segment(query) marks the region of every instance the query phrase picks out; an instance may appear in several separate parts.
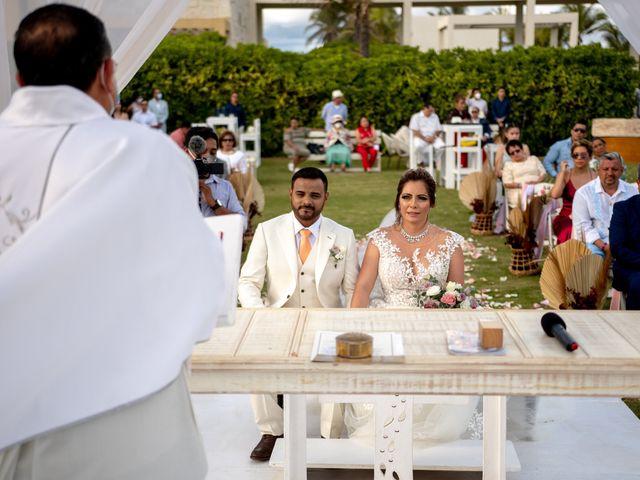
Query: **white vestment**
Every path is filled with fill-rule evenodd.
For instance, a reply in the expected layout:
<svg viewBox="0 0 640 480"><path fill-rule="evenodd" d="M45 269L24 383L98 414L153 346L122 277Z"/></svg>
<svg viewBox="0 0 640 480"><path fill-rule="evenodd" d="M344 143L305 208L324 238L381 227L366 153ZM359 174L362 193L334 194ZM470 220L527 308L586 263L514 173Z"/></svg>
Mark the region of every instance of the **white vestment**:
<svg viewBox="0 0 640 480"><path fill-rule="evenodd" d="M96 101L73 87L24 87L15 92L7 109L0 116L0 234L0 313L0 450L57 429L123 407L158 392L176 379L195 342L207 339L217 317L223 285L221 246L205 225L197 206L198 187L195 169L184 153L164 134L133 123L113 121Z"/></svg>

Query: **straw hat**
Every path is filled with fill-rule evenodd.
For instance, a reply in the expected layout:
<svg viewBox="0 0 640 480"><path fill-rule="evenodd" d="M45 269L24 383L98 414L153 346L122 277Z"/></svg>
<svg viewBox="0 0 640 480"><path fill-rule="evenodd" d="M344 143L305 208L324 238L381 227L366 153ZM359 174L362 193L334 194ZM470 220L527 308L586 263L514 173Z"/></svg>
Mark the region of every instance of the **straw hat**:
<svg viewBox="0 0 640 480"><path fill-rule="evenodd" d="M344 119L343 118L340 114L335 114L337 115L333 115L331 119L331 125L333 125L338 122L343 123L344 123Z"/></svg>
<svg viewBox="0 0 640 480"><path fill-rule="evenodd" d="M337 98L342 97L344 96L342 92L338 89L332 91L332 100Z"/></svg>

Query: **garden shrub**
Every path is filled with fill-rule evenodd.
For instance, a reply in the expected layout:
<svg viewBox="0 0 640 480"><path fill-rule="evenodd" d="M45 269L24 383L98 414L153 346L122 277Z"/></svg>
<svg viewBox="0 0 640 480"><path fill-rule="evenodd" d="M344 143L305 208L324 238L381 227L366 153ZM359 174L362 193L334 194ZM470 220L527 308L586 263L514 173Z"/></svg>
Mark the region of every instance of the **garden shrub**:
<svg viewBox="0 0 640 480"><path fill-rule="evenodd" d="M235 48L226 46L224 38L213 32L196 35L182 34L167 36L123 91L123 102L128 103L140 94L149 96L153 87L161 88L170 106L169 129L183 121L202 122L225 104L233 90L238 90L249 121L258 116L262 122L262 147L265 155L280 154L282 147L282 129L288 125L290 116L297 115L307 127L324 127L319 112L333 90L339 87L345 94L345 102L349 108L349 127L354 128L359 116L366 114L376 126L386 132L394 132L421 108L421 99L427 97L434 103L441 120L452 107L454 95L476 86L482 89L483 97L490 102L499 86L506 86L513 105L512 121L523 126L525 140L535 154L543 155L555 140L567 137L575 119L630 117L634 104L634 90L640 79L634 60L627 54L593 45L566 49L542 47L516 48L508 52L500 52L457 49L440 52L420 52L417 48L394 45L372 45L370 58L361 58L352 44L328 45L305 54L286 52L258 45L242 44Z"/></svg>

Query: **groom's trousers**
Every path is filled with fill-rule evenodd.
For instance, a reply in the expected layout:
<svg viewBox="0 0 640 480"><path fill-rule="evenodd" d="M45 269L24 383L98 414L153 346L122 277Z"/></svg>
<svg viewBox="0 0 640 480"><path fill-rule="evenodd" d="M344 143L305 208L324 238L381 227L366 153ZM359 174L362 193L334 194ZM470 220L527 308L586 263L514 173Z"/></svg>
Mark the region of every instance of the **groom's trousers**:
<svg viewBox="0 0 640 480"><path fill-rule="evenodd" d="M255 421L261 434L270 434L278 437L284 433L283 424L283 410L278 403L276 394L261 394L259 395L251 395L251 404L253 408ZM330 404L321 404L321 435L325 438L339 438L343 430L343 416L344 404Z"/></svg>

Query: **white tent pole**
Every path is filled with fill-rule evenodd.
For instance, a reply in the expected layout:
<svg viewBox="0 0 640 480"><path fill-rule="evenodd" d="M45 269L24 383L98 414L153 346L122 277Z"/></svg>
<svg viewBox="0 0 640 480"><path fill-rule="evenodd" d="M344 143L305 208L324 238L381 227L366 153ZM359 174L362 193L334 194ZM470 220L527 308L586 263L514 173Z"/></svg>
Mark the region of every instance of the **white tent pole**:
<svg viewBox="0 0 640 480"><path fill-rule="evenodd" d="M6 19L6 10L5 0L0 0L0 37L1 41L0 48L0 111L4 109L9 103L11 96L11 86L12 84L10 70L10 64L8 48L9 42L9 37L7 36Z"/></svg>

